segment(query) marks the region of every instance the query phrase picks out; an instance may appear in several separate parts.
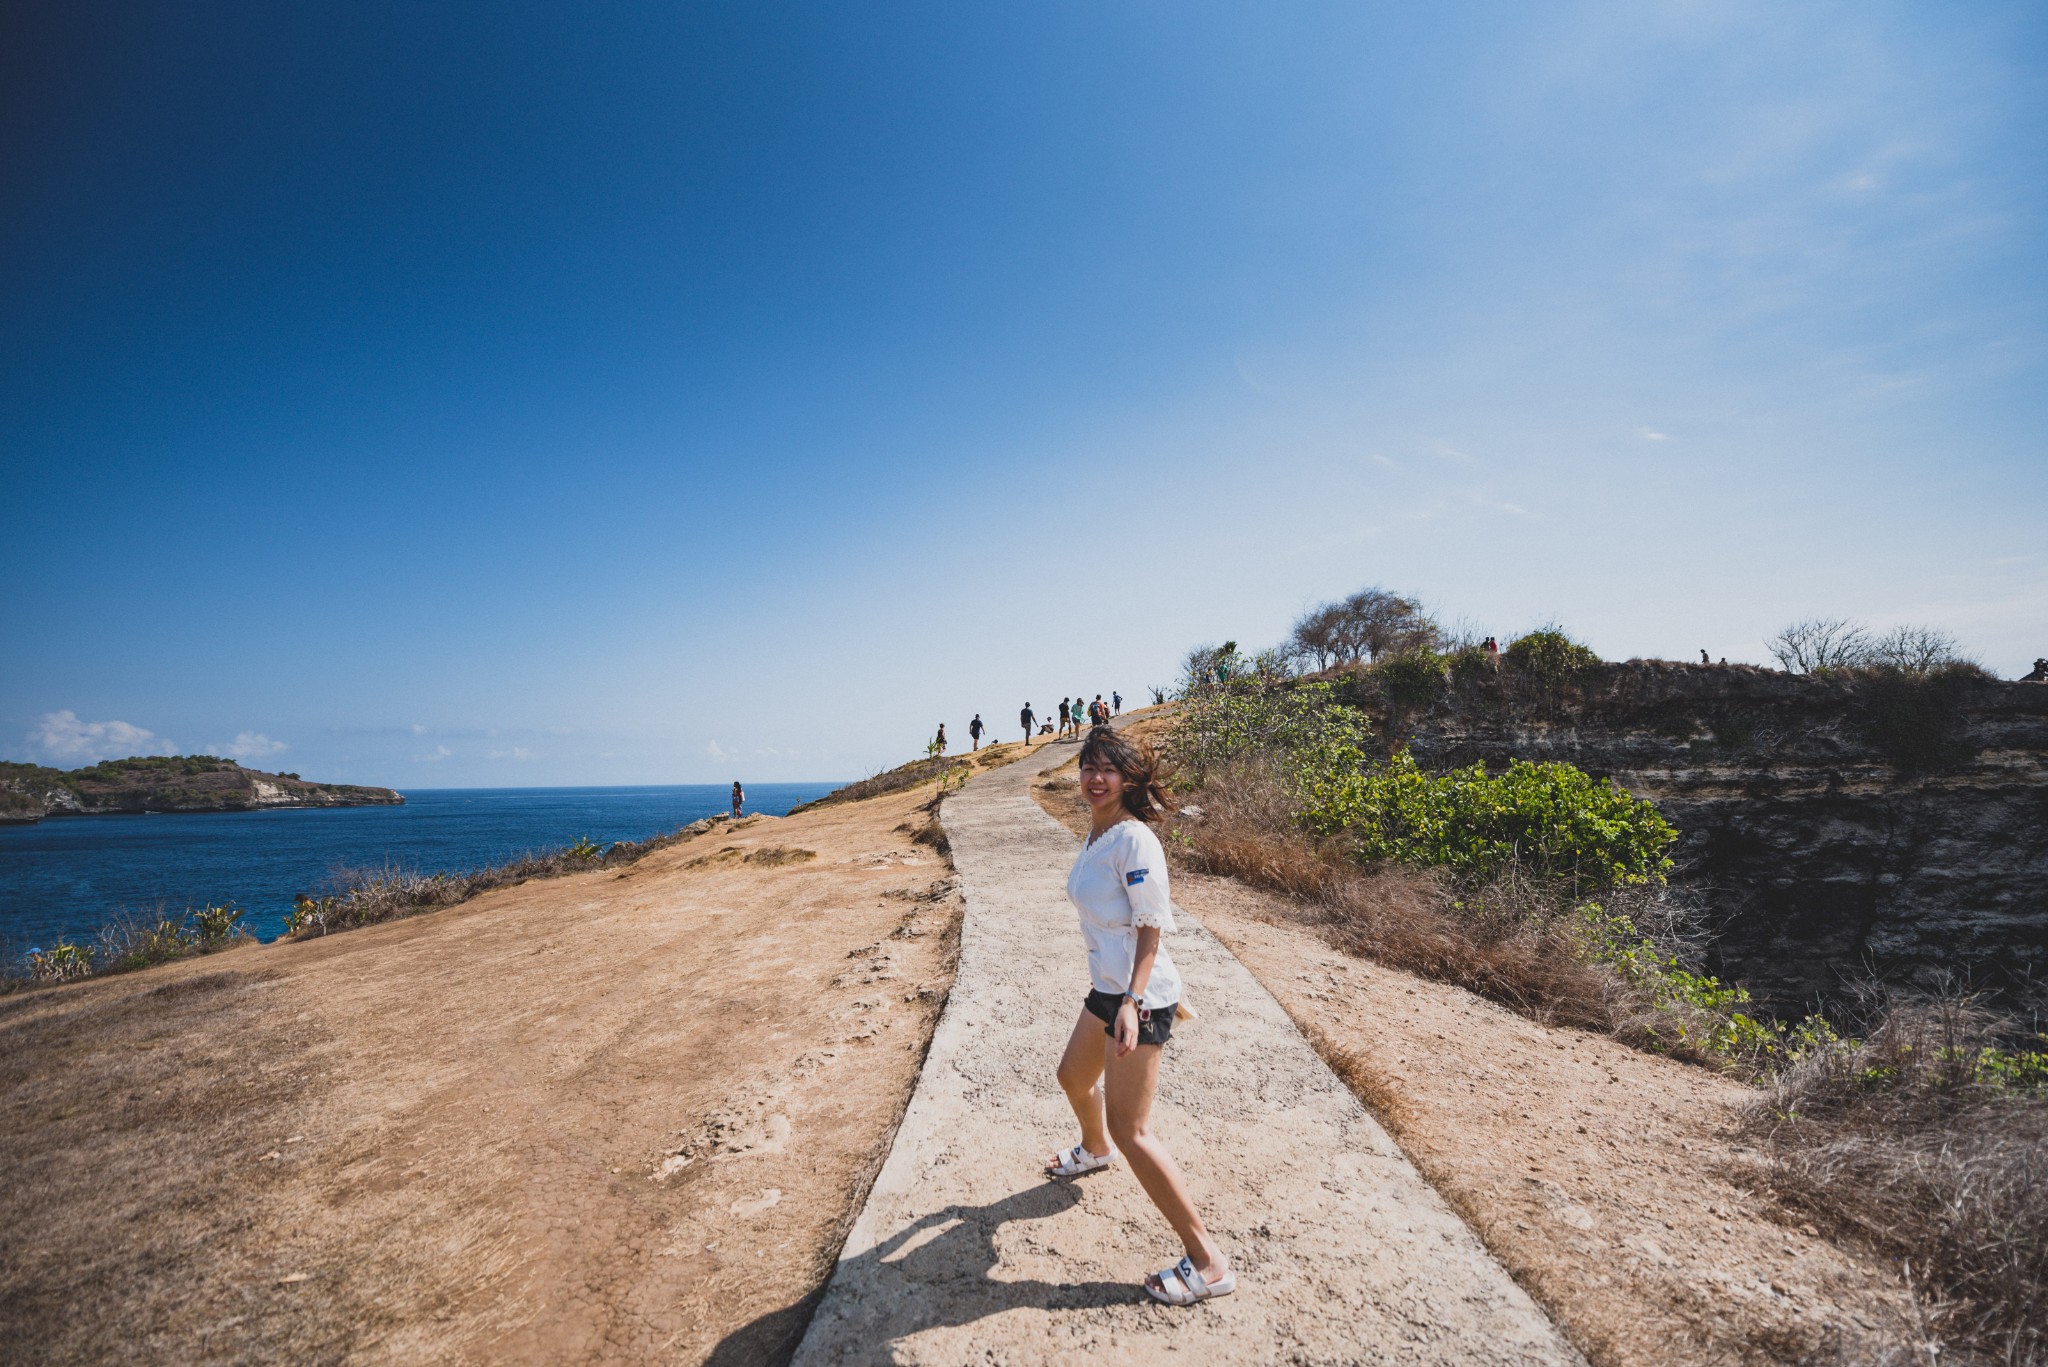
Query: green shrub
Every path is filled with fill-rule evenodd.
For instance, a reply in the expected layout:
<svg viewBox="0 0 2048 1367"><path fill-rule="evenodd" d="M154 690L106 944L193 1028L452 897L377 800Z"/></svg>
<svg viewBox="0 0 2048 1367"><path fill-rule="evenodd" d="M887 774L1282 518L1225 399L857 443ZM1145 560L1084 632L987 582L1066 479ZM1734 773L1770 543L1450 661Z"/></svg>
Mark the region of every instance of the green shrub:
<svg viewBox="0 0 2048 1367"><path fill-rule="evenodd" d="M1779 1071L1841 1041L1830 1021L1813 1015L1796 1024L1758 1018L1745 1009L1753 1002L1747 989L1685 968L1678 957L1656 944L1627 917L1610 911L1598 902L1586 902L1578 910L1588 958L1610 965L1637 991L1658 1016L1640 1027L1650 1048L1656 1051L1690 1050L1704 1053L1753 1077Z"/></svg>
<svg viewBox="0 0 2048 1367"><path fill-rule="evenodd" d="M1662 880L1672 863L1663 852L1678 835L1653 806L1568 764L1515 761L1502 776L1489 776L1481 764L1436 777L1424 773L1405 749L1374 771L1316 774L1302 818L1310 828L1326 835L1346 834L1360 858L1442 867L1463 878L1486 878L1516 863L1542 876L1560 879L1573 891Z"/></svg>
<svg viewBox="0 0 2048 1367"><path fill-rule="evenodd" d="M27 975L30 981L40 984L60 983L90 976L93 972L95 955L92 947L61 940L47 950L38 948L29 950L26 961Z"/></svg>
<svg viewBox="0 0 2048 1367"><path fill-rule="evenodd" d="M1511 642L1503 653L1503 659L1508 666L1536 680L1549 690L1555 691L1574 681L1601 661L1596 653L1571 639L1561 628L1547 627L1529 633Z"/></svg>
<svg viewBox="0 0 2048 1367"><path fill-rule="evenodd" d="M1448 683L1447 658L1426 647L1418 647L1387 658L1371 667L1370 673L1378 682L1388 704L1395 709L1405 710L1426 707L1442 695Z"/></svg>
<svg viewBox="0 0 2048 1367"><path fill-rule="evenodd" d="M580 835L575 841L563 851L563 858L578 861L592 861L602 858L605 852L605 847Z"/></svg>
<svg viewBox="0 0 2048 1367"><path fill-rule="evenodd" d="M241 908L229 905L209 905L190 913L191 922L199 943L208 947L217 946L242 934L240 923L245 913Z"/></svg>
<svg viewBox="0 0 2048 1367"><path fill-rule="evenodd" d="M1362 770L1373 733L1363 713L1335 702L1331 685L1320 681L1285 685L1248 684L1202 690L1187 696L1168 747L1182 785L1195 788L1234 765L1249 762L1271 764L1291 785L1303 792L1326 787Z"/></svg>
<svg viewBox="0 0 2048 1367"><path fill-rule="evenodd" d="M1464 645L1444 656L1446 669L1454 686L1464 688L1495 675L1497 659L1480 645Z"/></svg>

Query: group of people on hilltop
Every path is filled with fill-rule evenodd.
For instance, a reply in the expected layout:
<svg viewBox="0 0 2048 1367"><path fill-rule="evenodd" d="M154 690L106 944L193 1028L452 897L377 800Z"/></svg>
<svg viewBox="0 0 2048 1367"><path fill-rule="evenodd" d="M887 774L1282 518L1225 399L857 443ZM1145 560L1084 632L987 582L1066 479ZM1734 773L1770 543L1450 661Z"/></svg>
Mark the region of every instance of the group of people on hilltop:
<svg viewBox="0 0 2048 1367"><path fill-rule="evenodd" d="M1063 697L1058 706L1056 719L1038 717L1028 700L1019 711L1019 722L1027 746L1035 737L1081 738L1084 716L1089 727L1107 725L1113 717L1121 714L1121 693L1113 690L1107 701L1098 693L1092 701L1084 705L1079 696Z"/></svg>
<svg viewBox="0 0 2048 1367"><path fill-rule="evenodd" d="M1060 700L1056 720L1039 718L1027 701L1020 711L1019 720L1027 746L1036 737L1052 736L1056 739L1081 738L1084 717L1088 726L1108 725L1112 718L1121 714L1122 698L1120 692L1113 690L1106 701L1100 693L1085 705L1078 695ZM969 723L968 730L973 751L978 751L983 738L993 733L977 712ZM934 756L944 756L948 745L945 723L940 723L927 751Z"/></svg>
<svg viewBox="0 0 2048 1367"><path fill-rule="evenodd" d="M1081 734L1084 709L1080 698L1076 696L1071 699L1063 698L1058 706L1058 736L1063 737L1070 733L1077 739ZM1112 693L1113 702L1107 701L1099 694L1085 707L1085 715L1089 726L1105 725L1120 708L1121 694Z"/></svg>

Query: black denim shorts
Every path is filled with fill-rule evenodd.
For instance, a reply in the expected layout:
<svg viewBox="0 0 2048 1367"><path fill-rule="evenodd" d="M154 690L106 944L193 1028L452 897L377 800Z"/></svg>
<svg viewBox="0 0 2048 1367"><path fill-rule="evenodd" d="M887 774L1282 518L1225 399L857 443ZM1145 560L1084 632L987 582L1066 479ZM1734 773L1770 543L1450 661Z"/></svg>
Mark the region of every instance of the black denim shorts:
<svg viewBox="0 0 2048 1367"><path fill-rule="evenodd" d="M1139 1009L1137 1043L1144 1045L1164 1045L1170 1037L1176 1010L1174 1004L1153 1010ZM1123 999L1122 995L1090 989L1084 1004L1086 1011L1105 1022L1105 1034L1113 1035L1116 1016Z"/></svg>

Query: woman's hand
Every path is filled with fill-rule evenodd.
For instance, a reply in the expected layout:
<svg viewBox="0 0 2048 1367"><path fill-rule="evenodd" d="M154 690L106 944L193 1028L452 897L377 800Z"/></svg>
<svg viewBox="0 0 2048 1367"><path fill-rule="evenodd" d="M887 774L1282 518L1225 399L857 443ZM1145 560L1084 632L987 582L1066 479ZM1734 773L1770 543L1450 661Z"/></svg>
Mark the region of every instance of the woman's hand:
<svg viewBox="0 0 2048 1367"><path fill-rule="evenodd" d="M1134 1050L1137 1044L1139 1024L1137 1006L1126 996L1118 1008L1114 1030L1115 1057L1122 1058Z"/></svg>

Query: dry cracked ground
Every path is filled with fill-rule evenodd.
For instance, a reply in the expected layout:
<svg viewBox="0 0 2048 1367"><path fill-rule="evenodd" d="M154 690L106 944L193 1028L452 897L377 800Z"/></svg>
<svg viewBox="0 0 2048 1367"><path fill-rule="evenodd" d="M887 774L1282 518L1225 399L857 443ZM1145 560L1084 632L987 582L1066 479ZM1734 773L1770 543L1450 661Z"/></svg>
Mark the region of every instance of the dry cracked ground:
<svg viewBox="0 0 2048 1367"><path fill-rule="evenodd" d="M961 900L947 861L913 839L928 788L713 832L626 868L503 889L447 911L307 943L265 946L0 1002L0 1338L7 1362L783 1363L795 1349L901 1119L951 982ZM1550 1030L1456 991L1337 954L1285 903L1220 879L1186 878L1177 897L1258 978L1506 1269L1594 1364L1744 1363L1844 1357L1900 1310L1887 1275L1778 1218L1751 1196L1726 1122L1744 1097L1734 1084L1576 1032ZM1074 794L1055 786L1036 795L1061 820L1075 820ZM1345 1362L1382 1356L1362 1341Z"/></svg>

